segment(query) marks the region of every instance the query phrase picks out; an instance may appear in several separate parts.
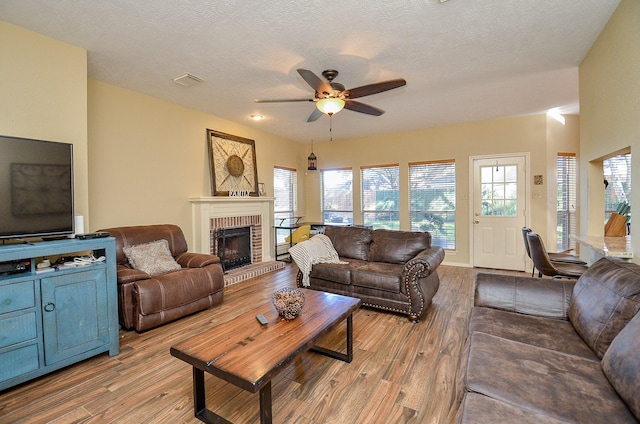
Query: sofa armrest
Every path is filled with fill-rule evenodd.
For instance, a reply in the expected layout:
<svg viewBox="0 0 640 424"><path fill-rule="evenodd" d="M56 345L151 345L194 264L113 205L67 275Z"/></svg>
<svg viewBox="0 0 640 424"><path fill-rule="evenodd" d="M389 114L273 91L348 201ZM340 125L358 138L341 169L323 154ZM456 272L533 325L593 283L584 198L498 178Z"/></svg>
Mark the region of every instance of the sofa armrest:
<svg viewBox="0 0 640 424"><path fill-rule="evenodd" d="M220 258L215 255L205 254L199 253L185 252L176 257L176 261L184 268L201 268L209 265L216 264L220 264Z"/></svg>
<svg viewBox="0 0 640 424"><path fill-rule="evenodd" d="M438 246L433 246L422 251L412 259L405 263L403 270L403 275L408 275L415 272L415 278L421 278L426 277L433 273L443 260L445 255L444 251L445 250Z"/></svg>
<svg viewBox="0 0 640 424"><path fill-rule="evenodd" d="M544 279L518 276L477 273L476 282L474 305L549 318L568 319L568 310L575 281L555 279Z"/></svg>
<svg viewBox="0 0 640 424"><path fill-rule="evenodd" d="M117 265L117 284L123 284L132 283L141 280L149 279L150 275L143 271L138 269L134 269L123 265Z"/></svg>

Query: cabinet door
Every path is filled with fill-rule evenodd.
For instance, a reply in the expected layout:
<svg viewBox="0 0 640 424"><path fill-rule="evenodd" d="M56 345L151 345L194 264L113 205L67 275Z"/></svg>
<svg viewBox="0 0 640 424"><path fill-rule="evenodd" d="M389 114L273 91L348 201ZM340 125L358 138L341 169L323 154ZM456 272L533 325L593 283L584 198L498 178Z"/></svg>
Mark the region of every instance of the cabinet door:
<svg viewBox="0 0 640 424"><path fill-rule="evenodd" d="M106 267L100 267L42 279L41 284L43 325L45 354L45 361L47 365L60 361L105 345L109 343L109 327L107 297Z"/></svg>

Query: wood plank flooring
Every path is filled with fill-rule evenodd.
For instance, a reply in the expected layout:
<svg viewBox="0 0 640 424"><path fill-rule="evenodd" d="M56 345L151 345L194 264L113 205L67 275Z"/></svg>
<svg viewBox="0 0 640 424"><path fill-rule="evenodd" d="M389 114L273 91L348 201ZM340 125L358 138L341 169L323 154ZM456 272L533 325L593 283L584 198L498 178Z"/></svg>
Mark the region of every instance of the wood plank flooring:
<svg viewBox="0 0 640 424"><path fill-rule="evenodd" d="M452 420L457 369L473 297L473 280L478 269L439 266L441 286L426 317L415 325L403 316L364 308L354 312L354 360L349 364L311 352L306 353L272 380L273 423L446 423ZM188 364L171 356L168 349L173 345L268 301L276 289L295 285L296 265L287 265L284 269L225 288L224 304L141 334L131 331L120 331L121 353L113 358L103 354L0 393L0 423L199 423L193 415L192 371ZM259 397L205 373L208 408L235 423L259 423ZM321 340L320 346L343 350L346 327L344 323Z"/></svg>

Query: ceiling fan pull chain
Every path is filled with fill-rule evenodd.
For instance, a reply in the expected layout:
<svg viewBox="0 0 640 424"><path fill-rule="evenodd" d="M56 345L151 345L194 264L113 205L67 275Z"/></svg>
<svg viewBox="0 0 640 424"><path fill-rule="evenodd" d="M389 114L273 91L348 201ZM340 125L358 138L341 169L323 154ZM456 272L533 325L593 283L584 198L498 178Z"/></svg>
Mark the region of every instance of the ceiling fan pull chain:
<svg viewBox="0 0 640 424"><path fill-rule="evenodd" d="M330 141L333 141L332 126L332 118L333 114L329 114L330 118Z"/></svg>

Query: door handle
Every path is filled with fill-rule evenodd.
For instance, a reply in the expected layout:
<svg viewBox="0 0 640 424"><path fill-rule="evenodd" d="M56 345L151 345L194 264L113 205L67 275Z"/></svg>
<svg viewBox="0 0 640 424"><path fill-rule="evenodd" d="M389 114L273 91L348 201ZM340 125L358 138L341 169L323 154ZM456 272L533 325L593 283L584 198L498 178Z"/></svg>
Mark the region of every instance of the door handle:
<svg viewBox="0 0 640 424"><path fill-rule="evenodd" d="M480 222L478 220L474 220L474 224L478 224Z"/></svg>
<svg viewBox="0 0 640 424"><path fill-rule="evenodd" d="M55 309L55 304L50 302L46 304L43 309L47 312L53 312Z"/></svg>

